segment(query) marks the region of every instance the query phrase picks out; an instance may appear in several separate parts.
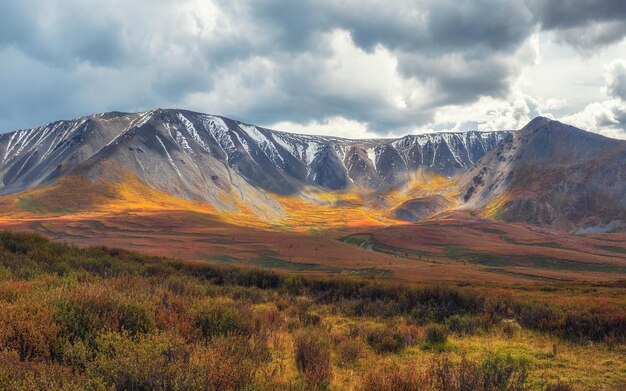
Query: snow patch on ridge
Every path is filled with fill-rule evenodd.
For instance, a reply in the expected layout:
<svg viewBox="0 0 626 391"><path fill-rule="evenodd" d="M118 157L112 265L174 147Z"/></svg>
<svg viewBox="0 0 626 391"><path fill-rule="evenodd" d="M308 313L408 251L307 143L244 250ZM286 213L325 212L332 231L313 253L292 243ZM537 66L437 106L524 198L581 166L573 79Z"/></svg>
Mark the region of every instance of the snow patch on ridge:
<svg viewBox="0 0 626 391"><path fill-rule="evenodd" d="M279 134L277 132L272 135L275 141L285 149L289 153L297 159L301 161L303 160L304 149L301 143L295 143L294 140L287 140L284 136Z"/></svg>
<svg viewBox="0 0 626 391"><path fill-rule="evenodd" d="M167 158L181 180L182 180L182 176L175 163L168 151L166 147L163 142L159 136L155 134L155 136L161 145L164 150L166 154Z"/></svg>
<svg viewBox="0 0 626 391"><path fill-rule="evenodd" d="M367 148L366 151L368 158L375 170L376 168L376 148L374 147L370 147L372 148Z"/></svg>
<svg viewBox="0 0 626 391"><path fill-rule="evenodd" d="M320 149L320 145L318 143L314 142L308 142L307 145L305 153L306 157L306 162L308 168L311 165Z"/></svg>
<svg viewBox="0 0 626 391"><path fill-rule="evenodd" d="M215 140L225 153L226 153L227 157L237 149L230 135L230 131L224 121L220 118L215 116L204 115L200 117L203 124L206 130Z"/></svg>
<svg viewBox="0 0 626 391"><path fill-rule="evenodd" d="M181 132L177 130L176 133L176 141L177 143L189 157L195 157L196 154L190 146L185 137Z"/></svg>
<svg viewBox="0 0 626 391"><path fill-rule="evenodd" d="M207 152L211 153L210 149L202 139L200 135L194 126L191 121L189 121L183 114L179 113L176 115L183 125L194 140L197 143Z"/></svg>
<svg viewBox="0 0 626 391"><path fill-rule="evenodd" d="M243 124L240 123L239 126L245 133L253 139L265 154L272 162L277 163L281 162L284 166L284 160L275 146L256 126Z"/></svg>

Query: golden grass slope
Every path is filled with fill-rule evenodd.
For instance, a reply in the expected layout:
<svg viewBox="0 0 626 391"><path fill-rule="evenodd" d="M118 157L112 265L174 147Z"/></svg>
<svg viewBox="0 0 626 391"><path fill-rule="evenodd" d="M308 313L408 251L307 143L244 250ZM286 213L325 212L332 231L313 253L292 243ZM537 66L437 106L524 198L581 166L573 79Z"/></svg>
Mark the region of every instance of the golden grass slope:
<svg viewBox="0 0 626 391"><path fill-rule="evenodd" d="M51 184L0 198L0 219L21 219L75 215L103 215L133 212L166 211L190 211L214 215L223 221L237 225L279 230L284 229L303 232L343 228L375 227L401 223L393 218L393 209L404 202L417 197L440 194L449 199L453 205L457 195L453 181L432 174L420 173L414 176L407 186L376 193L367 189L353 188L343 191L330 191L311 187L303 188L299 195L283 196L268 193L269 197L281 205L284 213L267 217L255 213L255 208L240 199L234 192L221 194L234 208L230 210L219 210L205 202L178 198L147 185L131 171L107 164L108 176L89 181L79 174L72 174L61 178Z"/></svg>

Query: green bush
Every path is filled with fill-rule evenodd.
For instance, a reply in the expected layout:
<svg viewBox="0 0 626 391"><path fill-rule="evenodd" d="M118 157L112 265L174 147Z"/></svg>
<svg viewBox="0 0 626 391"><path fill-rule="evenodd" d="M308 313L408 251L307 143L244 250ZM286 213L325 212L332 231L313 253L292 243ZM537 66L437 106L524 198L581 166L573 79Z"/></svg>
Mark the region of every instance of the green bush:
<svg viewBox="0 0 626 391"><path fill-rule="evenodd" d="M156 328L156 323L152 312L144 305L137 303L131 303L133 302L120 305L118 309L118 325L119 329L127 331L132 334L135 335L142 333L148 333L152 331Z"/></svg>
<svg viewBox="0 0 626 391"><path fill-rule="evenodd" d="M446 324L450 332L460 336L468 335L472 335L476 334L481 322L478 318L474 316L464 315L453 315L446 320Z"/></svg>
<svg viewBox="0 0 626 391"><path fill-rule="evenodd" d="M89 344L94 344L97 333L105 326L103 320L95 309L73 300L69 300L57 304L53 317L54 321L61 326L64 335L72 342L79 340L83 341Z"/></svg>
<svg viewBox="0 0 626 391"><path fill-rule="evenodd" d="M432 324L425 327L424 332L424 341L426 344L433 345L443 344L447 341L448 335L448 330L442 325L436 324Z"/></svg>
<svg viewBox="0 0 626 391"><path fill-rule="evenodd" d="M482 364L480 369L482 374L483 389L488 390L496 390L519 391L524 390L528 374L525 363L514 359L510 356L503 356L495 355L486 359Z"/></svg>
<svg viewBox="0 0 626 391"><path fill-rule="evenodd" d="M204 339L210 339L217 336L240 335L250 335L254 330L254 326L251 314L243 308L235 308L232 304L220 303L216 303L201 310L195 322L196 326L200 331Z"/></svg>

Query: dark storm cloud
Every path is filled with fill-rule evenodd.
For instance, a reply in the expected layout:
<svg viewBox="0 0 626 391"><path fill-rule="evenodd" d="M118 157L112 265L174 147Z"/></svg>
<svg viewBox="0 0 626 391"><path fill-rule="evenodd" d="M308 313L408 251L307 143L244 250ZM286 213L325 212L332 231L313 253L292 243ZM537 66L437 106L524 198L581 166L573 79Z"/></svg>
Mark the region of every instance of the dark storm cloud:
<svg viewBox="0 0 626 391"><path fill-rule="evenodd" d="M449 48L457 50L467 48L471 51L474 49L484 47L491 51L508 51L513 50L528 37L533 28L529 12L518 2L509 2L480 0L473 2L445 1L439 2L437 6L432 8L428 18L428 30L434 44L439 45L444 45Z"/></svg>
<svg viewBox="0 0 626 391"><path fill-rule="evenodd" d="M541 24L542 28L549 30L556 29L562 29L589 25L595 22L606 22L623 20L626 16L626 3L622 0L528 0L527 2L536 20Z"/></svg>
<svg viewBox="0 0 626 391"><path fill-rule="evenodd" d="M291 51L298 51L313 44L319 33L334 29L342 29L350 32L356 44L367 50L372 50L377 44L393 50L418 50L435 55L452 51L476 52L476 49L486 48L490 51L514 50L527 37L534 27L530 12L522 3L497 0L480 0L472 2L461 2L448 0L398 1L393 4L377 1L349 2L338 2L305 0L296 2L277 0L258 0L250 3L247 8L248 14L258 23L263 23L265 32L276 38L273 42L276 46Z"/></svg>
<svg viewBox="0 0 626 391"><path fill-rule="evenodd" d="M503 56L513 55L535 30L530 13L521 3L486 0L461 4L456 1L398 1L391 5L387 2L351 2L309 1L289 2L273 0L261 0L247 4L246 11L248 18L260 26L260 30L272 38L270 41L274 50L296 56L307 50L321 58L327 57L328 48L320 43L323 34L339 29L349 33L355 45L370 53L381 47L392 53L398 59L398 69L402 77L429 84L438 90L430 98L430 102L416 112L410 109L398 111L386 106L389 102L356 94L329 95L322 81L310 77L318 70L310 69L294 74L288 69L282 69L278 76L278 82L290 97L283 106L277 106L276 111L265 107L268 102L259 103L253 112L239 113L250 120L274 117L274 121L307 122L325 117L340 116L368 123L372 130L383 132L391 127L403 127L430 120L435 106L471 102L482 96L504 96L509 90L510 82L519 72L520 67L513 63L519 59L503 60ZM441 64L450 61L443 56L454 55L455 70ZM413 53L420 53L421 59L414 58ZM484 17L488 10L490 17ZM319 83L311 85L312 80Z"/></svg>
<svg viewBox="0 0 626 391"><path fill-rule="evenodd" d="M433 99L431 103L434 107L445 104L461 104L470 102L481 96L503 97L508 93L510 86L510 77L517 72L510 62L493 56L486 58L471 58L459 57L455 59L446 57L434 59L408 53L399 54L399 71L406 75L430 75L431 82L435 84L435 88L440 94L438 99Z"/></svg>
<svg viewBox="0 0 626 391"><path fill-rule="evenodd" d="M539 25L545 30L554 31L559 40L581 50L586 51L620 41L626 36L626 1L620 0L528 0L529 7Z"/></svg>
<svg viewBox="0 0 626 391"><path fill-rule="evenodd" d="M594 24L581 27L577 27L555 31L555 34L558 41L565 43L587 54L591 54L593 50L622 40L626 34L626 20L622 21L616 21Z"/></svg>
<svg viewBox="0 0 626 391"><path fill-rule="evenodd" d="M92 15L87 3L76 3L66 9L54 9L48 4L26 0L18 2L4 2L0 8L0 46L12 46L18 48L29 56L53 66L62 67L74 66L76 62L88 62L95 65L109 66L122 63L126 54L121 33L124 27L115 20L104 20L96 15Z"/></svg>
<svg viewBox="0 0 626 391"><path fill-rule="evenodd" d="M217 0L212 8L207 1L115 0L106 3L89 0L25 0L0 3L0 127L4 131L76 115L112 110L126 111L171 106L193 105L193 109L232 115L251 122L270 123L285 121L301 123L338 116L368 124L371 129L382 134L395 129L409 129L432 120L434 110L443 105L472 103L481 97L505 97L523 68L535 60L527 41L537 29L551 30L563 43L586 49L616 42L625 36L626 2L582 0L472 1L434 0L361 1L301 0ZM333 72L349 67L368 67L378 64L369 77L334 77ZM343 48L336 31L345 32L352 46L362 50L363 54ZM379 62L388 57L395 61L396 75L392 75ZM416 92L401 90L411 85L426 98L415 98ZM395 91L379 79L384 71Z"/></svg>

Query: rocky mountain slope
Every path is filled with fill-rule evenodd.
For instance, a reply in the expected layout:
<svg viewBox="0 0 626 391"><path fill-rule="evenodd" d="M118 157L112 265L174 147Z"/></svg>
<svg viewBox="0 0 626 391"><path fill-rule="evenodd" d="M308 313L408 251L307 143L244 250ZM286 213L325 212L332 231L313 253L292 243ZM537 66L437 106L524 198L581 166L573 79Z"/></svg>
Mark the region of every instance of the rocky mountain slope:
<svg viewBox="0 0 626 391"><path fill-rule="evenodd" d="M623 227L626 220L626 141L611 139L544 118L536 118L519 131L448 133L411 135L396 139L358 140L296 134L270 130L221 117L182 110L157 110L134 114L113 112L53 123L41 127L0 135L0 195L23 194L52 186L65 189L50 196L56 199L78 197L81 190L72 190L76 183L87 183L87 189L98 188L88 184L107 183L107 192L99 195L99 201L116 192L110 189L123 183L126 193L129 187L142 187L134 192L145 194L155 190L168 196L209 204L217 210L235 211L245 208L262 218L284 217L285 200L292 196L307 202L325 203L318 196L325 193L366 195L356 201L364 211L375 209L385 216L408 221L420 221L451 209L473 209L491 217L567 229L608 230ZM439 179L428 182L425 173ZM328 203L356 202L344 199ZM154 199L154 194L142 198Z"/></svg>
<svg viewBox="0 0 626 391"><path fill-rule="evenodd" d="M465 208L485 210L489 214L510 221L519 221L565 228L590 227L598 231L616 229L626 223L626 141L608 138L538 116L522 129L508 136L505 141L491 151L474 167L459 178Z"/></svg>
<svg viewBox="0 0 626 391"><path fill-rule="evenodd" d="M295 134L270 130L221 117L182 110L157 110L134 114L114 112L90 116L68 121L59 121L41 127L0 135L0 194L10 194L50 183L68 174L79 173L90 180L113 175L111 165L134 175L150 186L178 197L206 201L218 207L229 207L228 194L234 194L243 201L255 202L265 200L271 208L273 204L266 194L290 195L299 193L305 186L333 190L358 189L378 191L405 184L412 173L420 169L440 175L454 176L470 168L486 153L507 136L508 132L477 132L412 135L397 139L356 140Z"/></svg>

